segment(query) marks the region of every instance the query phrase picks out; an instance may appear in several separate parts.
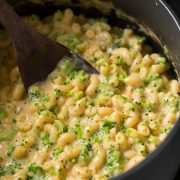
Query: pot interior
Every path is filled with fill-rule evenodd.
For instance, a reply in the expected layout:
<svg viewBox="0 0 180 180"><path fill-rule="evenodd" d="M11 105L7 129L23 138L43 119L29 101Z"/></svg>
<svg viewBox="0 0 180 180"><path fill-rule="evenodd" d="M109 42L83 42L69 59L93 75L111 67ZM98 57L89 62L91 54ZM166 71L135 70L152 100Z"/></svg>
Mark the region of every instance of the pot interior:
<svg viewBox="0 0 180 180"><path fill-rule="evenodd" d="M161 55L166 57L169 62L170 66L171 66L168 72L169 76L172 78L178 78L179 76L179 72L177 70L178 67L175 66L173 62L174 59L172 55L171 57L171 52L166 49L166 44L161 43L161 40L158 39L154 37L154 32L143 24L137 20L130 17L123 13L119 16L114 8L110 8L105 11L101 11L100 8L93 7L92 3L88 8L83 2L85 1L75 1L71 3L65 4L67 3L63 3L60 5L58 5L52 2L47 2L43 4L37 4L29 2L19 1L14 0L9 2L15 9L17 13L21 16L27 16L33 14L37 14L39 17L43 18L47 16L52 14L59 9L63 10L67 8L71 8L75 14L84 14L86 17L91 18L103 18L107 19L108 24L112 26L117 26L122 28L126 28L127 27L133 29L136 34L141 36L145 36L147 44L148 44L152 47L154 52L156 53L160 53Z"/></svg>

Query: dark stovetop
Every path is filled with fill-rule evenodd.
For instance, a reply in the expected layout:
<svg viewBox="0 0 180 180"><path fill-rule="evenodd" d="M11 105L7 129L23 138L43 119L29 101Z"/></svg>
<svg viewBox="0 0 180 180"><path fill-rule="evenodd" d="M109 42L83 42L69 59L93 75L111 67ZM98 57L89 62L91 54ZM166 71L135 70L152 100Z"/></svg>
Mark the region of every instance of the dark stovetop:
<svg viewBox="0 0 180 180"><path fill-rule="evenodd" d="M175 12L180 19L180 0L166 0ZM180 166L179 169L174 179L175 180L180 180Z"/></svg>

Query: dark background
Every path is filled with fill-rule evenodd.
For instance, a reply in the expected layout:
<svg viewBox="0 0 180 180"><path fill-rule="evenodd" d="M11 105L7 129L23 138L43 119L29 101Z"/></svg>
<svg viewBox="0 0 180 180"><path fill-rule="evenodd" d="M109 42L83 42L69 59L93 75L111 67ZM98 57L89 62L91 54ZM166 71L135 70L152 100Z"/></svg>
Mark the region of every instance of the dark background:
<svg viewBox="0 0 180 180"><path fill-rule="evenodd" d="M180 19L180 0L166 0L169 4L179 17Z"/></svg>
<svg viewBox="0 0 180 180"><path fill-rule="evenodd" d="M180 0L166 0L174 11L175 11L176 14L179 18L180 20ZM175 180L180 180L180 167L174 179Z"/></svg>

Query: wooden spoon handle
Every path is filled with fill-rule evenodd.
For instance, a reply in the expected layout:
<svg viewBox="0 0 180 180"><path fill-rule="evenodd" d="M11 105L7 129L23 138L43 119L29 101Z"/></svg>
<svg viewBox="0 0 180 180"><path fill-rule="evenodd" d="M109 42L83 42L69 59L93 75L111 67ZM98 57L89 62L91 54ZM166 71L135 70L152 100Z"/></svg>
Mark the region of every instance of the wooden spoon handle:
<svg viewBox="0 0 180 180"><path fill-rule="evenodd" d="M4 27L8 32L10 35L12 40L17 39L21 40L22 39L21 36L22 34L21 33L22 25L18 25L23 23L21 19L15 12L12 7L8 4L6 0L0 0L0 21Z"/></svg>
<svg viewBox="0 0 180 180"><path fill-rule="evenodd" d="M26 25L11 7L6 0L0 0L0 21L10 35L12 41L16 51L17 61L21 75L21 77L27 91L29 86L38 81L44 80L47 76L56 66L59 61L65 56L72 57L72 63L76 62L78 64L79 68L91 73L97 73L96 69L94 68L88 63L80 57L76 55L69 49L64 46L53 41L42 35L36 31L30 26Z"/></svg>

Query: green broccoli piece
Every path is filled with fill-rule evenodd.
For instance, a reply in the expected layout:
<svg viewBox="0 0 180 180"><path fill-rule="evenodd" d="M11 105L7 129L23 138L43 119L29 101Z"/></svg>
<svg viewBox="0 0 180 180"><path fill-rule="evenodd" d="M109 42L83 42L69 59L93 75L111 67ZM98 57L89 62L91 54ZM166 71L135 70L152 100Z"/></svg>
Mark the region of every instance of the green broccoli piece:
<svg viewBox="0 0 180 180"><path fill-rule="evenodd" d="M82 81L82 82L87 80L88 78L88 74L84 72L86 71L81 70L80 72L79 70L79 75L78 75L80 80Z"/></svg>
<svg viewBox="0 0 180 180"><path fill-rule="evenodd" d="M65 58L58 64L58 68L59 72L66 76L69 75L69 74L72 70L72 64L69 59Z"/></svg>
<svg viewBox="0 0 180 180"><path fill-rule="evenodd" d="M122 162L121 158L122 158L121 152L118 150L117 150L113 147L112 147L109 152L107 156L107 159L105 163L105 169L109 171L107 172L111 175L118 174L123 170Z"/></svg>
<svg viewBox="0 0 180 180"><path fill-rule="evenodd" d="M148 101L144 102L143 101L142 105L144 109L146 112L150 112L154 111L157 105L155 104L153 104Z"/></svg>
<svg viewBox="0 0 180 180"><path fill-rule="evenodd" d="M124 123L121 124L119 130L120 128L120 132L125 133L126 131L126 126L125 128Z"/></svg>
<svg viewBox="0 0 180 180"><path fill-rule="evenodd" d="M55 115L52 111L45 109L43 109L39 111L38 114L39 115L44 115L52 118L53 119L57 118L56 117Z"/></svg>
<svg viewBox="0 0 180 180"><path fill-rule="evenodd" d="M158 59L157 57L156 64L161 64L167 66L168 65L167 61L165 57L159 57Z"/></svg>
<svg viewBox="0 0 180 180"><path fill-rule="evenodd" d="M75 125L75 129L74 127L73 130L76 134L78 137L79 138L81 139L83 134L83 126L80 122L79 120Z"/></svg>
<svg viewBox="0 0 180 180"><path fill-rule="evenodd" d="M101 94L105 96L111 96L115 95L118 91L118 89L106 84L102 84L102 85L98 87L97 92L99 94Z"/></svg>
<svg viewBox="0 0 180 180"><path fill-rule="evenodd" d="M7 149L7 156L9 156L9 158L12 154L15 148L16 147L12 144L10 144Z"/></svg>
<svg viewBox="0 0 180 180"><path fill-rule="evenodd" d="M7 116L7 112L2 108L0 108L0 120L1 120Z"/></svg>
<svg viewBox="0 0 180 180"><path fill-rule="evenodd" d="M80 71L75 70L71 72L70 72L69 76L70 80L72 80L76 78L78 76L79 72Z"/></svg>
<svg viewBox="0 0 180 180"><path fill-rule="evenodd" d="M79 157L79 161L82 162L86 162L90 160L90 153L92 150L92 146L89 139L88 140L84 139L82 141L81 139L83 146L83 151L82 149L81 153Z"/></svg>
<svg viewBox="0 0 180 180"><path fill-rule="evenodd" d="M37 163L32 163L28 168L29 172L31 172L36 175L39 174L45 174L45 172L43 168L37 165L35 164Z"/></svg>
<svg viewBox="0 0 180 180"><path fill-rule="evenodd" d="M29 93L29 99L33 102L39 100L41 95L40 90L40 88L38 87L31 87L29 90L28 95Z"/></svg>
<svg viewBox="0 0 180 180"><path fill-rule="evenodd" d="M0 177L5 175L6 173L5 168L1 166L0 167Z"/></svg>
<svg viewBox="0 0 180 180"><path fill-rule="evenodd" d="M60 20L62 18L63 14L61 10L57 10L54 14L53 19L55 21Z"/></svg>
<svg viewBox="0 0 180 180"><path fill-rule="evenodd" d="M103 58L99 59L98 59L96 63L98 66L104 66L108 65L107 61Z"/></svg>
<svg viewBox="0 0 180 180"><path fill-rule="evenodd" d="M82 91L78 92L76 95L75 93L74 100L78 100L82 98L83 96L84 98L84 93L84 92Z"/></svg>
<svg viewBox="0 0 180 180"><path fill-rule="evenodd" d="M55 176L56 174L55 168L53 167L51 167L50 172L49 170L50 175Z"/></svg>
<svg viewBox="0 0 180 180"><path fill-rule="evenodd" d="M63 153L63 148L61 147L56 147L58 148L54 149L53 154L54 157L57 157L62 151Z"/></svg>
<svg viewBox="0 0 180 180"><path fill-rule="evenodd" d="M43 168L39 166L34 163L33 163L28 167L28 171L29 171L26 175L26 179L29 180L45 180L46 179L46 175L44 169Z"/></svg>
<svg viewBox="0 0 180 180"><path fill-rule="evenodd" d="M123 61L123 60L119 55L117 58L116 56L115 63L117 66L120 66L124 64Z"/></svg>
<svg viewBox="0 0 180 180"><path fill-rule="evenodd" d="M54 89L55 92L57 97L59 98L62 97L63 94L62 94L61 90L56 88L57 89Z"/></svg>
<svg viewBox="0 0 180 180"><path fill-rule="evenodd" d="M50 141L49 136L49 134L45 132L43 132L42 134L41 132L40 141L44 146L45 146L49 147L53 145L54 144Z"/></svg>
<svg viewBox="0 0 180 180"><path fill-rule="evenodd" d="M138 42L139 44L143 44L146 40L146 37L144 36L137 36Z"/></svg>
<svg viewBox="0 0 180 180"><path fill-rule="evenodd" d="M105 132L109 132L111 128L115 127L116 123L114 121L107 119L103 120L103 122L102 127Z"/></svg>
<svg viewBox="0 0 180 180"><path fill-rule="evenodd" d="M4 130L4 131L0 136L0 142L3 141L11 141L15 135L16 133L16 129L13 128L15 127L10 127Z"/></svg>
<svg viewBox="0 0 180 180"><path fill-rule="evenodd" d="M7 174L14 174L18 171L16 170L22 169L22 164L14 160L13 161L8 164L8 165L4 167Z"/></svg>
<svg viewBox="0 0 180 180"><path fill-rule="evenodd" d="M63 124L63 123L58 120L55 120L54 122L54 126L55 126L58 132L58 135L62 134L64 132L64 128L65 128Z"/></svg>
<svg viewBox="0 0 180 180"><path fill-rule="evenodd" d="M155 72L150 72L152 73L148 74L148 76L143 79L144 83L147 83L145 84L152 82L154 80L160 79L159 78L159 74Z"/></svg>
<svg viewBox="0 0 180 180"><path fill-rule="evenodd" d="M112 49L120 48L121 46L120 42L116 42L112 45Z"/></svg>
<svg viewBox="0 0 180 180"><path fill-rule="evenodd" d="M76 46L76 45L80 43L80 39L76 34L76 33L71 32L63 36L63 41L64 45L71 49L71 50L75 50Z"/></svg>

